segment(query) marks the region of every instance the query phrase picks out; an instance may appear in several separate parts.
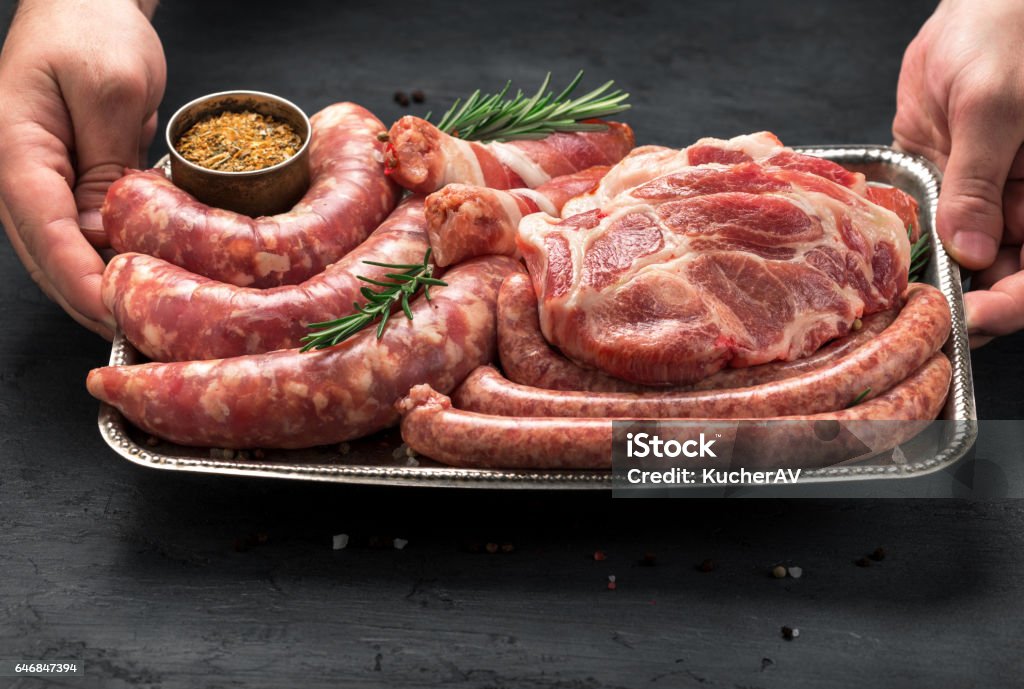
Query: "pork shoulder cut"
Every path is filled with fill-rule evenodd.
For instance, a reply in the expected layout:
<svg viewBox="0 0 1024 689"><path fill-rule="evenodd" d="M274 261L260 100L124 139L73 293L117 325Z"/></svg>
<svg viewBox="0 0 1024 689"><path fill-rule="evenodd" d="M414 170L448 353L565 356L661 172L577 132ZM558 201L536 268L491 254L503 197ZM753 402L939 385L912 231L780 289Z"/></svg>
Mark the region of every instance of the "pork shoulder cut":
<svg viewBox="0 0 1024 689"><path fill-rule="evenodd" d="M538 294L540 322L545 337L570 358L631 382L658 385L693 383L722 369L797 359L811 353L827 341L846 334L858 317L896 306L907 285L910 247L905 224L895 213L871 201L863 176L826 160L796 153L767 132L727 140L703 139L682 152L653 146L639 149L615 166L592 193L569 202L561 220L538 212L521 220L517 240Z"/></svg>

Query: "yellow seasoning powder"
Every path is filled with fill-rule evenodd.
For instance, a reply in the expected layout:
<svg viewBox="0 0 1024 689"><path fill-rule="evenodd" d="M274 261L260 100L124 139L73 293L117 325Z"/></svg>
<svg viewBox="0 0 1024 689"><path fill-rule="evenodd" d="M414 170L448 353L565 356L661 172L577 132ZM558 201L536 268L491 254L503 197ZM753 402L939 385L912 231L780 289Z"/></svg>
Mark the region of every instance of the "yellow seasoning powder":
<svg viewBox="0 0 1024 689"><path fill-rule="evenodd" d="M196 123L177 140L175 148L188 161L208 169L227 172L242 172L259 170L281 163L294 155L302 145L301 138L290 125L271 116L246 111L242 112L224 112L210 116Z"/></svg>

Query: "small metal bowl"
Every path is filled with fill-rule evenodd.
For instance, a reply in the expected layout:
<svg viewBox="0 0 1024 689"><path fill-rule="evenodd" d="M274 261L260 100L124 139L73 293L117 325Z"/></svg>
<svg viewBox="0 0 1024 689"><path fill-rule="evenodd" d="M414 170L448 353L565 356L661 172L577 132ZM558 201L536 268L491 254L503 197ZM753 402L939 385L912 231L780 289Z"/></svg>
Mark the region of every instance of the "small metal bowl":
<svg viewBox="0 0 1024 689"><path fill-rule="evenodd" d="M230 91L210 94L196 99L182 106L171 118L165 131L170 160L171 178L174 184L207 205L230 210L250 216L271 215L287 211L302 197L309 185L309 146L311 127L308 117L293 103L272 94L254 91ZM176 149L175 144L182 134L205 117L226 111L233 112L249 111L273 117L289 124L302 139L302 146L292 157L275 165L255 171L231 172L208 169L186 160Z"/></svg>

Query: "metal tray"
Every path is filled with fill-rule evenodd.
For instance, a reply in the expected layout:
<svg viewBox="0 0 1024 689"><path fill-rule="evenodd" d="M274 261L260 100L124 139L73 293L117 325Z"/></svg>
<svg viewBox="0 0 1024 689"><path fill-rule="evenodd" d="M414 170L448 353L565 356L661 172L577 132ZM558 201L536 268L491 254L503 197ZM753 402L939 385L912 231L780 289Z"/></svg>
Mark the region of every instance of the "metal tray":
<svg viewBox="0 0 1024 689"><path fill-rule="evenodd" d="M162 442L133 427L115 408L101 403L98 423L102 436L116 453L137 464L161 469L233 475L364 484L475 488L570 489L612 488L612 471L533 471L450 468L420 457L412 459L404 456L401 439L394 429L338 446L298 450L268 450L260 457L226 458L219 449L186 447ZM942 418L956 423L942 425L937 450L934 445L924 452L906 456L906 461L877 464L854 463L804 470L800 483L821 483L864 479L920 476L952 465L969 451L977 436L977 422L959 268L944 251L935 231L935 215L941 176L929 161L882 146L816 146L795 148L799 151L832 160L865 174L868 180L896 185L915 197L920 205L922 232L932 237L932 258L925 279L943 291L951 306L953 330L944 350L953 365L951 392ZM133 364L142 358L119 332L113 344L109 365Z"/></svg>

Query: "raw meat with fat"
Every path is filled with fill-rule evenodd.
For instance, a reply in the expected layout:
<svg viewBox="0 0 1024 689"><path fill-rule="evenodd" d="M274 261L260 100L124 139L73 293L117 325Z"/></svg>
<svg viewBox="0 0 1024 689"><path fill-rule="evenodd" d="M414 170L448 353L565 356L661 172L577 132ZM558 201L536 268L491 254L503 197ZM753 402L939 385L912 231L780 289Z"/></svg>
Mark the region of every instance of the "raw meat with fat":
<svg viewBox="0 0 1024 689"><path fill-rule="evenodd" d="M657 385L693 383L724 368L798 359L816 350L822 343L847 333L857 317L892 307L906 287L910 248L905 225L897 214L868 200L865 178L832 162L786 150L771 134L763 133L727 141L703 140L681 152L653 147L637 151L611 170L592 193L567 203L561 220L541 214L529 215L520 223L518 241L540 299L540 320L545 337L572 359L632 382ZM584 211L567 216L573 206Z"/></svg>

